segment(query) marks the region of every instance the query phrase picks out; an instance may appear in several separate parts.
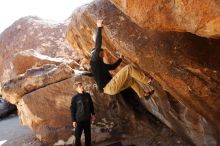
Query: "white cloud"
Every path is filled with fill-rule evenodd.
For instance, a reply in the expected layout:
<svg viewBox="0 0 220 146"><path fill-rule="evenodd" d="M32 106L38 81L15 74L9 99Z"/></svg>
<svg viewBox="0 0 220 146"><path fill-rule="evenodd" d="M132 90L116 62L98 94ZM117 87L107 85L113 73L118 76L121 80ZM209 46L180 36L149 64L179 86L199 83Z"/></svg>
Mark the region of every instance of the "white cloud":
<svg viewBox="0 0 220 146"><path fill-rule="evenodd" d="M43 19L47 19L57 21L62 21L66 19L70 16L72 12L75 8L87 3L91 2L93 0L3 0L1 1L0 10L0 32L1 32L15 21L22 17L31 15L32 16L37 16Z"/></svg>

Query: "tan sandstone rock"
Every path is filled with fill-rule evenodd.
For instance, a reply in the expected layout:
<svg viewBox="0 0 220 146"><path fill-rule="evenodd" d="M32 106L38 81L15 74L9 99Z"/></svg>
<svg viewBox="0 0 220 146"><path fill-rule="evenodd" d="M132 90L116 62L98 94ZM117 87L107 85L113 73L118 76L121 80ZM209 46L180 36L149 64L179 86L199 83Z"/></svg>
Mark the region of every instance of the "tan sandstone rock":
<svg viewBox="0 0 220 146"><path fill-rule="evenodd" d="M133 22L146 29L150 29L160 31L171 31L186 32L190 32L197 35L205 37L214 37L220 38L220 2L211 0L191 0L193 1L183 0L168 1L158 0L111 0L111 2L131 18Z"/></svg>
<svg viewBox="0 0 220 146"><path fill-rule="evenodd" d="M112 58L116 58L117 52L121 52L124 56L124 62L133 64L141 70L149 74L155 78L154 87L156 91L153 98L147 102L143 102L148 110L150 111L168 126L182 136L190 140L197 145L219 145L220 123L220 78L219 74L220 68L219 51L220 40L216 39L208 39L196 36L189 33L177 32L165 32L149 30L143 25L137 25L139 21L134 24L132 14L127 16L120 11L108 1L98 0L86 6L81 7L73 13L71 22L68 29L67 38L73 47L82 52L89 61L91 49L95 46L92 40L92 35L95 31L96 23L96 19L104 19L103 42L103 48L107 49ZM135 1L134 9L141 12L137 18L141 18L145 19L149 16L142 11L145 5L139 5ZM177 31L178 24L170 24L170 30ZM212 15L212 7L206 6L211 11L207 11L207 16ZM218 2L214 1L209 3L217 4L215 10L217 11ZM195 12L201 12L197 9L200 5L195 8ZM196 18L189 15L192 21ZM180 31L190 31L185 28ZM150 3L156 5L156 1ZM149 24L152 28L155 24ZM175 28L171 27L177 25ZM213 14L219 14L217 12ZM159 29L163 31L165 29ZM130 7L134 8L128 4ZM154 18L152 14L152 19ZM186 24L191 24L186 22Z"/></svg>

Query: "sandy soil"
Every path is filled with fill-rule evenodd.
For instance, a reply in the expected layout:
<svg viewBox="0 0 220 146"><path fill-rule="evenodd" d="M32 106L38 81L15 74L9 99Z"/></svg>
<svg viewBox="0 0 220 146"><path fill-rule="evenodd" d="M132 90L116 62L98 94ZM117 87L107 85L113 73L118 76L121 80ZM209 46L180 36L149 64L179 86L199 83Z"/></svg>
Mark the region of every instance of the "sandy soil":
<svg viewBox="0 0 220 146"><path fill-rule="evenodd" d="M17 115L12 115L7 118L3 120L0 121L0 146L39 146L41 145L39 141L35 138L31 130L30 129L25 127L21 125L19 119Z"/></svg>

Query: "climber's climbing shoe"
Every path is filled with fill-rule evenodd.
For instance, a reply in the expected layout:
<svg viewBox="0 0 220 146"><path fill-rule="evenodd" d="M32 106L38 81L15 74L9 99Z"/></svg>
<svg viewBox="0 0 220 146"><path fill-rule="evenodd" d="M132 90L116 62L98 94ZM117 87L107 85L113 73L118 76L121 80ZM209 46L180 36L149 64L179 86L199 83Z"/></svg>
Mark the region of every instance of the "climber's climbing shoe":
<svg viewBox="0 0 220 146"><path fill-rule="evenodd" d="M144 97L146 100L149 100L152 96L154 94L154 90L152 90L147 93L149 94Z"/></svg>

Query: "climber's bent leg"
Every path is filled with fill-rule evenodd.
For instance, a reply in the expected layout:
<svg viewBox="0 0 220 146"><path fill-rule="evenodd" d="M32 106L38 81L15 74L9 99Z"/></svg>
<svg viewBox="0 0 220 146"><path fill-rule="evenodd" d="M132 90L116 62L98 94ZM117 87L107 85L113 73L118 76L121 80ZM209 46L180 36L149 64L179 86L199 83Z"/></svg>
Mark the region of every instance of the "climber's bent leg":
<svg viewBox="0 0 220 146"><path fill-rule="evenodd" d="M114 95L118 93L124 89L130 87L132 87L138 95L139 97L143 96L144 92L138 84L137 81L141 81L139 82L146 84L147 84L149 79L142 71L140 71L131 65L127 65L118 72L110 81L104 88L104 92L107 94L112 95ZM136 81L134 80L138 80Z"/></svg>

